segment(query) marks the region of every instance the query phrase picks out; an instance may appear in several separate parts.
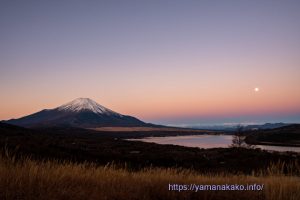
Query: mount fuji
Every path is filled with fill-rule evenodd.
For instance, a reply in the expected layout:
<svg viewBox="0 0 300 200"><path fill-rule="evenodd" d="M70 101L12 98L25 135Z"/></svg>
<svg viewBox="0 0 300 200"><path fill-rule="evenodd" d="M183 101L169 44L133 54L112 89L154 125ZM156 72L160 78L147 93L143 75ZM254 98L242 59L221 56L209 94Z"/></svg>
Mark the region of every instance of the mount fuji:
<svg viewBox="0 0 300 200"><path fill-rule="evenodd" d="M45 109L33 114L17 119L12 119L4 122L6 123L26 127L73 127L86 128L109 127L123 127L152 126L156 126L151 124L146 123L134 117L120 114L109 109L88 98L79 98L56 108L52 109Z"/></svg>

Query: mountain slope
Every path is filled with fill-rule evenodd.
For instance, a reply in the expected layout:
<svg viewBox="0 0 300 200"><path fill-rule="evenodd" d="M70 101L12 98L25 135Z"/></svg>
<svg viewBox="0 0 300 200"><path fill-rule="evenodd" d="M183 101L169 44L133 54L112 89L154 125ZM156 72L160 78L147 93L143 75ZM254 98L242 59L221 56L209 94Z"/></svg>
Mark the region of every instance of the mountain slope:
<svg viewBox="0 0 300 200"><path fill-rule="evenodd" d="M55 126L64 127L71 127L90 128L110 126L116 127L117 126L131 127L134 126L151 126L151 124L145 123L134 117L120 114L102 106L94 101L90 99L86 98L79 98L56 108L52 109L46 109L38 112L18 119L14 119L6 121L6 123L26 127L51 127Z"/></svg>
<svg viewBox="0 0 300 200"><path fill-rule="evenodd" d="M247 143L252 144L278 145L279 146L300 146L300 124L292 124L294 125L290 125L274 129L263 130L253 131L248 133L248 135L245 140Z"/></svg>

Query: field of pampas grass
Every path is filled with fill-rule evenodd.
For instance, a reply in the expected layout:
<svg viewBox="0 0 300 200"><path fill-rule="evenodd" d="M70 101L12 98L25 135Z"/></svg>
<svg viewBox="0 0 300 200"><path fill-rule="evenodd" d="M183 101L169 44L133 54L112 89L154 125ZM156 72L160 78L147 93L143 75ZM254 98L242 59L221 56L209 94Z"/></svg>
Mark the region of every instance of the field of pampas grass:
<svg viewBox="0 0 300 200"><path fill-rule="evenodd" d="M14 200L17 199L31 200L40 199L44 200L65 199L79 200L84 199L105 199L128 200L132 199L141 200L159 199L163 200L174 199L199 199L203 200L220 199L224 200L229 199L244 199L289 200L296 200L300 199L300 177L292 172L300 173L299 166L295 166L291 167L291 172L284 175L281 171L283 167L284 163L273 164L269 168L251 175L209 174L202 174L198 172L176 169L149 168L139 171L131 171L127 169L110 166L97 166L91 163L75 164L77 163L54 161L36 161L29 158L25 158L16 160L13 156L11 157L4 154L0 159L0 199ZM260 191L197 191L169 191L169 184L263 184L263 189Z"/></svg>

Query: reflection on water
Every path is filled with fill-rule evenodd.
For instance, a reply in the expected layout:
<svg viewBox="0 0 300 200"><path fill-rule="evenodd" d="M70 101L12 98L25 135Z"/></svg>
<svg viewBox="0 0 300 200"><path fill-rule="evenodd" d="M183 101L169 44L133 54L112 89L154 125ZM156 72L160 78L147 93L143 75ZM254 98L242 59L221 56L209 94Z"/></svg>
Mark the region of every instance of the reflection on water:
<svg viewBox="0 0 300 200"><path fill-rule="evenodd" d="M261 145L257 145L254 147L260 148L265 150L274 151L278 151L282 152L289 151L300 152L300 147L295 147L281 146L277 146Z"/></svg>
<svg viewBox="0 0 300 200"><path fill-rule="evenodd" d="M193 135L189 136L182 136L160 137L151 137L139 139L131 139L129 140L136 141L151 142L159 144L170 144L184 146L189 147L210 148L228 148L232 143L232 136L228 135ZM300 147L275 146L263 145L257 145L254 147L267 150L274 151L291 151L300 152Z"/></svg>

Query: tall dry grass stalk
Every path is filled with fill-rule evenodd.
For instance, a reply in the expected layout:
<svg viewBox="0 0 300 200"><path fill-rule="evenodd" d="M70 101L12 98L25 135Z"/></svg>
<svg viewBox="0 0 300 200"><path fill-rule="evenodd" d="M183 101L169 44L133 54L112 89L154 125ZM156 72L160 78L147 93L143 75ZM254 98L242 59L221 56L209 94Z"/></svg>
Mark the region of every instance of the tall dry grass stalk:
<svg viewBox="0 0 300 200"><path fill-rule="evenodd" d="M300 177L291 173L284 176L282 172L284 163L273 163L269 168L259 174L248 175L212 174L200 174L196 172L187 170L150 168L135 172L131 172L125 169L116 168L114 165L102 166L97 166L91 163L76 164L68 162L48 161L35 161L29 158L24 158L18 161L13 157L7 153L0 157L0 199L6 199L10 200L21 199L28 200L43 199L41 200L66 199L78 200L85 199L114 199L123 200L137 199L141 200L158 199L166 200L171 199L200 199L204 200L219 199L243 199L290 200L296 200L300 199ZM264 189L261 191L185 191L180 192L174 191L169 191L169 183L178 184L255 184L264 184ZM295 165L291 170L300 170L299 166Z"/></svg>

